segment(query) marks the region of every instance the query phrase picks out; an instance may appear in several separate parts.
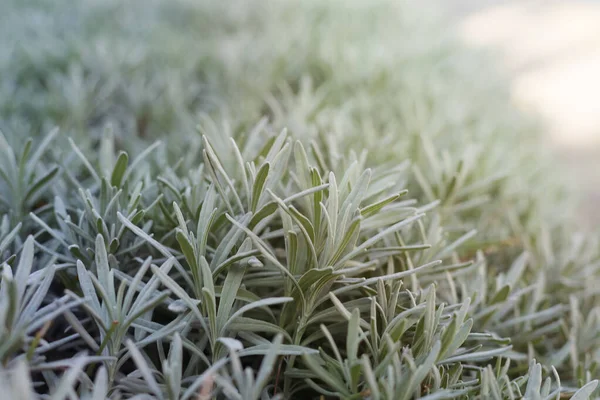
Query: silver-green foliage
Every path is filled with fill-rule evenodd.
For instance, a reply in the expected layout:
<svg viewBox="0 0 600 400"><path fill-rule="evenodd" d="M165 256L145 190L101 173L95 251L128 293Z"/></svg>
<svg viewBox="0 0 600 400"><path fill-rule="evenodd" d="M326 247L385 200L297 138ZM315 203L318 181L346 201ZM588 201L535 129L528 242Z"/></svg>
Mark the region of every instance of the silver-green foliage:
<svg viewBox="0 0 600 400"><path fill-rule="evenodd" d="M0 135L0 258L2 273L0 292L0 389L16 398L95 399L140 398L173 399L212 398L252 399L338 397L350 399L470 398L583 399L596 397L599 355L598 248L595 238L572 235L567 204L549 169L532 170L546 163L536 144L535 128L515 112L492 74L481 72L480 58L461 48L427 19L413 20L405 3L239 1L234 8L211 2L121 2L89 0L69 3L11 2L3 20L13 35L2 35L0 116L5 133ZM31 47L21 47L15 37L31 38Z"/></svg>

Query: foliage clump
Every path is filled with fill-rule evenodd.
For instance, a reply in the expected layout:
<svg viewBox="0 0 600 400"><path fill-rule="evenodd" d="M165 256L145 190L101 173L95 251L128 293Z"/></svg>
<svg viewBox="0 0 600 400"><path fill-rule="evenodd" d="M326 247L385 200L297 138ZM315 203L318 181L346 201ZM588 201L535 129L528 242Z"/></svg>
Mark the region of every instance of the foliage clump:
<svg viewBox="0 0 600 400"><path fill-rule="evenodd" d="M417 13L405 3L239 1L232 4L180 1L47 1L9 1L1 34L0 139L0 389L8 398L97 399L114 398L199 399L339 398L356 399L495 399L596 398L598 366L598 247L594 237L576 235L568 217L571 201L539 148L538 126L516 112L486 60L455 43L431 15Z"/></svg>

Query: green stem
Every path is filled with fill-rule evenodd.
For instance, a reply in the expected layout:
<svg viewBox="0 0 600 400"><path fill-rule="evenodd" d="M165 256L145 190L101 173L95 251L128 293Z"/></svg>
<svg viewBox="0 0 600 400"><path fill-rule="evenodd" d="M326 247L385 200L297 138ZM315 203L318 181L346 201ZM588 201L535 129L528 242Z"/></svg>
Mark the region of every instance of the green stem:
<svg viewBox="0 0 600 400"><path fill-rule="evenodd" d="M48 330L52 323L52 321L47 321L42 327L36 334L29 346L26 357L28 361L31 361L33 357L35 351L41 339L45 334Z"/></svg>
<svg viewBox="0 0 600 400"><path fill-rule="evenodd" d="M306 329L306 317L303 315L301 320L299 324L299 328L294 335L294 339L293 341L294 345L300 345L303 335ZM291 380L284 374L284 398L290 398ZM289 361L287 365L286 370L293 368L295 362L296 356L290 356Z"/></svg>
<svg viewBox="0 0 600 400"><path fill-rule="evenodd" d="M111 325L98 350L97 351L97 355L100 356L108 344L116 329L119 325L119 321L113 320L112 324ZM89 365L86 371L86 372L90 377L92 374L93 365Z"/></svg>

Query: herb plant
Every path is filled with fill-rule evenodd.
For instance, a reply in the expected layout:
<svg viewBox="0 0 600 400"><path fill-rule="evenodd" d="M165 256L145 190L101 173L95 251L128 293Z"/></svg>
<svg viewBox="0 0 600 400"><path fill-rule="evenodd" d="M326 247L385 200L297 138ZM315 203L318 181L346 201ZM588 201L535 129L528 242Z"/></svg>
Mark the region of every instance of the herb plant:
<svg viewBox="0 0 600 400"><path fill-rule="evenodd" d="M515 110L489 59L462 47L441 26L436 16L414 9L408 2L315 2L237 1L226 4L187 1L9 0L2 21L0 40L0 258L0 391L11 399L277 399L300 398L387 399L586 399L598 397L600 309L598 305L599 247L596 235L580 235L569 216L575 206L571 194L540 145L540 126Z"/></svg>

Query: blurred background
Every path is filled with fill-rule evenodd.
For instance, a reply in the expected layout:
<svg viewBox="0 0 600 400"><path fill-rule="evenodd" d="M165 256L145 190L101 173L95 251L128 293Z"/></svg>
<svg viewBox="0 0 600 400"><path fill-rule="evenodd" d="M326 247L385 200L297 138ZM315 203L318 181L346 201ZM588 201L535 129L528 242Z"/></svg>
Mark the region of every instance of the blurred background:
<svg viewBox="0 0 600 400"><path fill-rule="evenodd" d="M507 127L517 138L518 134L502 106L506 83L486 88L489 67L481 67L457 49L455 57L444 53L455 47L445 42L456 31L467 46L489 54L509 80L510 97L522 109L539 117L545 126L544 143L557 150L552 162L568 176L582 198L580 216L583 227L600 227L600 0L469 0L389 1L394 5L403 4L401 21L385 13L385 7L372 7L372 15L355 11L372 5L368 0L340 1L338 6L356 19L351 21L330 2L299 0L294 8L283 2L239 1L218 2L197 0L126 0L0 0L0 128L14 138L33 131L48 132L55 124L84 136L101 135L107 122L114 124L119 132L135 132L122 143L153 137L159 133L193 131L198 121L196 112L213 110L215 105L234 98L248 121L260 118L254 114L265 111L260 97L272 92L284 94L278 86L283 80L295 88L307 73L317 84L334 80L336 113L346 118L350 111L340 105L349 99L361 117L371 118L370 106L379 111L377 133L395 117L405 131L425 131L422 125L445 132L436 140L463 143L455 137L472 135L478 143L486 133L475 127L470 134L453 121L471 112L484 114L481 120ZM392 71L383 88L374 87L379 93L375 102L367 87L359 97L356 85L381 68ZM430 6L451 18L431 28L412 15L413 9ZM430 94L436 103L431 115L440 115L440 121L416 117L408 103L428 105ZM287 105L303 112L310 109L301 95ZM480 104L474 96L479 93L495 97ZM322 95L307 85L305 89L315 99ZM455 125L460 127L455 136L447 129ZM537 179L538 188L526 188L547 193ZM408 92L404 93L392 86L393 82ZM280 34L282 23L287 30L285 36ZM336 69L345 61L350 68ZM278 122L293 124L290 118ZM436 57L443 61L434 67Z"/></svg>
<svg viewBox="0 0 600 400"><path fill-rule="evenodd" d="M488 0L450 0L440 4L452 18L463 40L471 46L494 52L511 80L511 93L514 100L522 109L538 115L545 125L549 144L555 147L561 164L583 194L582 222L590 227L600 223L600 106L600 1L566 0L520 0L516 1Z"/></svg>

